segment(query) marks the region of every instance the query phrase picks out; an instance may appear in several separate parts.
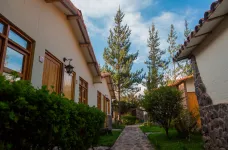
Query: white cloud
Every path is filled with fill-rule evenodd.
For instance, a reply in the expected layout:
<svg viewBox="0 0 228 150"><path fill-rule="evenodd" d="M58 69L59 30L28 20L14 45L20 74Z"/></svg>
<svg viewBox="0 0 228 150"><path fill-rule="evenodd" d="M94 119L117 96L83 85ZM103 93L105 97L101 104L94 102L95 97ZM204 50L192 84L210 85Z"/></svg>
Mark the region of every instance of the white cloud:
<svg viewBox="0 0 228 150"><path fill-rule="evenodd" d="M76 7L82 10L83 15L90 35L96 37L103 38L105 41L109 35L109 29L114 26L113 21L114 16L119 6L121 7L125 14L124 23L128 24L132 32L131 37L132 47L131 47L133 51L140 50L139 56L135 63L143 63L145 60L148 52L147 43L148 34L148 30L152 23L154 23L159 32L160 40L160 48L164 50L168 47L167 41L167 37L170 29L170 25L174 24L176 30L179 37L178 40L179 43L183 43L184 37L183 39L184 23L185 18L193 18L193 14L197 13L197 10L193 10L189 8L181 12L172 12L166 11L162 12L158 15L150 18L150 19L145 20L141 13L143 9L152 5L156 5L157 0L98 0L72 0Z"/></svg>
<svg viewBox="0 0 228 150"><path fill-rule="evenodd" d="M125 14L124 23L128 24L131 30L131 40L132 44L131 48L134 52L139 49L139 54L138 59L133 62L136 64L140 64L144 63L147 58L148 54L147 40L148 36L148 30L152 23L154 23L156 27L159 32L160 40L160 48L164 50L168 47L167 41L167 37L170 30L170 25L174 24L176 30L179 37L177 42L182 44L184 39L183 37L184 27L184 21L187 17L191 23L192 19L194 19L194 16L197 12L197 10L189 8L185 10L181 10L180 12L176 12L164 11L157 15L145 20L141 13L142 10L150 6L157 5L158 0L72 0L76 7L82 11L83 15L85 21L90 35L95 37L102 38L105 42L109 34L109 29L114 26L114 17L119 5ZM141 85L139 86L144 88L142 90L140 93L142 94L145 88Z"/></svg>
<svg viewBox="0 0 228 150"><path fill-rule="evenodd" d="M116 12L119 6L124 9L125 12L129 12L138 11L152 4L153 0L71 0L75 5L78 8L82 10L84 15L93 18L101 18L113 16Z"/></svg>

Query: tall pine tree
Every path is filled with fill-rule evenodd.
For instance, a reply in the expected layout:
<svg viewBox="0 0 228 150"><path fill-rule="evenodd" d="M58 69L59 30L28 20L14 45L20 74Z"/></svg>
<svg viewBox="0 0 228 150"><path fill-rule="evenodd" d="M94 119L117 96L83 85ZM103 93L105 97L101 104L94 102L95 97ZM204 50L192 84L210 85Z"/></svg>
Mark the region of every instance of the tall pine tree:
<svg viewBox="0 0 228 150"><path fill-rule="evenodd" d="M177 65L175 61L173 59L175 55L175 54L177 51L177 47L176 42L177 38L178 38L173 24L171 24L170 33L168 35L168 39L167 41L169 45L168 50L168 51L170 55L169 63L170 62L171 62L171 66L170 70L171 69L169 73L171 74L171 80L174 81L177 79Z"/></svg>
<svg viewBox="0 0 228 150"><path fill-rule="evenodd" d="M169 68L166 74L167 74L167 76L166 80L167 84L169 84L174 82L178 79L176 78L179 77L182 73L182 69L183 67L181 63L178 63L173 59L176 53L180 48L180 45L177 45L176 41L178 37L173 24L171 24L170 33L168 35L168 39L167 41L169 45L168 50L170 56L169 59Z"/></svg>
<svg viewBox="0 0 228 150"><path fill-rule="evenodd" d="M130 93L130 92L140 90L137 86L137 84L141 83L144 76L142 75L143 69L142 69L135 72L130 71L132 70L133 62L137 59L138 55L138 52L134 53L129 53L130 48L131 44L130 40L131 30L130 30L128 25L123 25L122 20L123 22L124 14L119 7L119 9L114 17L115 25L113 29L110 29L110 34L108 38L108 47L104 49L104 52L103 57L105 61L105 70L111 72L115 88L115 90L118 96L118 100L120 101L122 96L125 94ZM121 115L120 112L120 107L119 110L119 116Z"/></svg>
<svg viewBox="0 0 228 150"><path fill-rule="evenodd" d="M149 53L148 60L144 63L147 65L148 71L146 78L146 82L145 86L147 87L147 90L151 90L157 88L158 88L159 85L163 85L163 78L164 70L167 65L166 61L161 59L163 54L164 56L165 52L159 48L160 44L159 39L160 41L159 35L158 37L158 32L156 29L154 24L152 24L152 26L149 30L149 37L147 41L149 49Z"/></svg>
<svg viewBox="0 0 228 150"><path fill-rule="evenodd" d="M191 63L189 59L185 59L187 60L183 60L185 61L183 67L183 74L188 76L191 75L192 75L192 70ZM187 20L185 20L185 25L184 23L185 27L184 34L185 39L188 39L186 38L190 35L191 31L188 26L189 24Z"/></svg>

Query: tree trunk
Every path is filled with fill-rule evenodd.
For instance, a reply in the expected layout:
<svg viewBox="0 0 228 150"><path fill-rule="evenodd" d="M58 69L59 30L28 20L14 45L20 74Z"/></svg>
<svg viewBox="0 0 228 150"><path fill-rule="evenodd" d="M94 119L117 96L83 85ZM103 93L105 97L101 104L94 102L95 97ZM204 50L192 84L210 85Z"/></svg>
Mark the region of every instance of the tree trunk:
<svg viewBox="0 0 228 150"><path fill-rule="evenodd" d="M174 70L173 71L174 81L172 82L175 82L177 77L176 74L176 69L175 62L173 60L173 64Z"/></svg>
<svg viewBox="0 0 228 150"><path fill-rule="evenodd" d="M121 112L120 99L120 81L118 79L119 84L118 82L118 94L119 108L119 121L121 121Z"/></svg>
<svg viewBox="0 0 228 150"><path fill-rule="evenodd" d="M165 128L167 138L168 136L169 138L169 133L168 132L169 128Z"/></svg>

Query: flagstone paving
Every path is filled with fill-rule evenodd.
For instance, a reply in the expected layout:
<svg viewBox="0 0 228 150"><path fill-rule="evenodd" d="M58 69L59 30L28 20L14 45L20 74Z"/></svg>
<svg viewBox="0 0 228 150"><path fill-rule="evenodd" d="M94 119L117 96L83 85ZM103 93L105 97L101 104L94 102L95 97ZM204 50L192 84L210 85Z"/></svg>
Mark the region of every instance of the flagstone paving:
<svg viewBox="0 0 228 150"><path fill-rule="evenodd" d="M125 128L118 139L117 140L111 149L112 150L154 150L154 149L147 138L147 136L143 134L143 132L139 129L138 125L133 125L131 126L126 126Z"/></svg>

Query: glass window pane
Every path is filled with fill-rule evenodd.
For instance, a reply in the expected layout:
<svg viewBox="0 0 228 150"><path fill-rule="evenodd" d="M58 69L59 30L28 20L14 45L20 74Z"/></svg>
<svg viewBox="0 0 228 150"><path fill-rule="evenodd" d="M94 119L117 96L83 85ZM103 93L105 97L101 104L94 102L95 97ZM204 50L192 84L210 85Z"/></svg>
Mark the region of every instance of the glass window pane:
<svg viewBox="0 0 228 150"><path fill-rule="evenodd" d="M3 74L1 75L5 76L6 79L12 81L14 81L13 78L14 77L10 74L3 72ZM21 80L20 76L19 78L16 78L15 81L16 81Z"/></svg>
<svg viewBox="0 0 228 150"><path fill-rule="evenodd" d="M5 60L4 67L5 67L18 72L21 73L22 71L23 64L23 60L24 56L21 54L12 49L13 48L7 47L6 57Z"/></svg>
<svg viewBox="0 0 228 150"><path fill-rule="evenodd" d="M0 33L3 33L3 30L4 26L1 22L0 24Z"/></svg>
<svg viewBox="0 0 228 150"><path fill-rule="evenodd" d="M11 29L9 33L9 38L21 46L25 48L27 48L28 42L13 31Z"/></svg>

